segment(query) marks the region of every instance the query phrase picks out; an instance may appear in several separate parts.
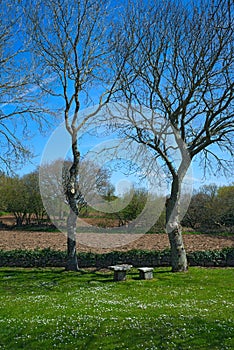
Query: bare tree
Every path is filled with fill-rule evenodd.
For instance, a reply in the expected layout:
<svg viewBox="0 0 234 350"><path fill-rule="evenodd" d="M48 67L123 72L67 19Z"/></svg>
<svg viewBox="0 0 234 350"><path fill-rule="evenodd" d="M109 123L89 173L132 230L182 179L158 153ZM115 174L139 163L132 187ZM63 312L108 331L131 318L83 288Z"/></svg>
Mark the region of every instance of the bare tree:
<svg viewBox="0 0 234 350"><path fill-rule="evenodd" d="M107 5L107 1L85 0L78 1L60 0L29 1L25 10L29 21L34 54L38 63L38 71L40 75L42 71L46 80L38 82L41 89L49 96L53 96L59 105L63 103L62 111L67 131L70 136L72 152L72 164L69 171L66 188L66 197L70 207L70 211L67 221L67 243L68 251L67 270L78 270L76 251L76 223L79 212L79 202L84 200L80 189L78 180L80 159L79 141L78 134L82 127L99 112L103 105L107 103L115 85L115 80L112 79L108 65L109 51L107 43L107 36L110 24L108 21L110 16ZM88 114L82 117L79 110L88 106L93 102L98 105Z"/></svg>
<svg viewBox="0 0 234 350"><path fill-rule="evenodd" d="M19 2L14 0L0 1L0 74L1 78L0 85L0 145L1 149L0 156L0 169L4 171L9 171L14 170L22 164L32 156L28 143L32 130L36 127L41 130L45 121L48 120L45 109L38 105L39 96L34 84L33 73L33 65L29 55L28 48L24 31L24 21Z"/></svg>
<svg viewBox="0 0 234 350"><path fill-rule="evenodd" d="M57 227L64 231L64 218L66 218L69 210L67 199L67 189L70 179L70 169L72 165L72 161L62 159L58 159L53 162L41 165L39 169L40 177L40 183L41 193L46 210ZM96 164L90 161L81 160L79 166L79 188L81 191L83 200L79 200L77 203L79 213L82 208L87 208L89 198L93 198L97 192L102 196L106 194L111 185L110 182L110 172L104 168L100 169Z"/></svg>
<svg viewBox="0 0 234 350"><path fill-rule="evenodd" d="M187 262L180 222L180 198L182 182L192 161L195 157L200 160L200 165L206 170L216 171L222 169L226 171L231 170L231 158L233 154L233 134L234 130L233 105L233 61L234 57L233 44L233 2L225 0L201 0L188 2L177 0L156 1L152 2L129 1L118 23L113 41L115 45L115 58L112 69L124 63L124 67L119 80L119 91L116 97L132 106L119 120L118 127L127 139L145 145L152 153L152 158L161 159L163 165L167 169L171 184L170 194L166 204L166 226L170 242L172 254L172 271L187 271ZM149 109L153 113L144 114L143 107ZM173 144L168 140L173 136Z"/></svg>

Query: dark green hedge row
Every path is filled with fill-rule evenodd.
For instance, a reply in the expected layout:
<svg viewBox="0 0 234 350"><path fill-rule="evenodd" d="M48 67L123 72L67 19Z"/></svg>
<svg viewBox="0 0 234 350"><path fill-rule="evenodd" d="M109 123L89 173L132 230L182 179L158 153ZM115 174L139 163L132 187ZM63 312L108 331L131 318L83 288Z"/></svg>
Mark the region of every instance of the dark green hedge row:
<svg viewBox="0 0 234 350"><path fill-rule="evenodd" d="M126 252L119 252L117 251L105 254L85 253L79 253L78 255L79 267L95 267L99 268L111 265L124 263L131 264L136 267L145 266L150 266L154 267L163 266L171 266L170 250L158 251L151 251L134 250ZM22 250L6 251L0 250L0 266L3 267L9 266L20 267L63 267L66 263L66 252L58 251L54 251L50 249L44 249L42 250L35 250L31 251L27 250ZM226 248L220 251L204 251L189 253L188 256L189 266L199 266L234 267L234 248Z"/></svg>

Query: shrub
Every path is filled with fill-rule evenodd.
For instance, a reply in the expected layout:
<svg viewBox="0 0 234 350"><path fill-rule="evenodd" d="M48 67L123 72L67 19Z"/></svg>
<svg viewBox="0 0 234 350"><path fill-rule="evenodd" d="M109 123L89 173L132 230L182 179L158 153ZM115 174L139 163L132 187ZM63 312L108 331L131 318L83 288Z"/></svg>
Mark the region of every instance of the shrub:
<svg viewBox="0 0 234 350"><path fill-rule="evenodd" d="M78 254L79 267L90 267L103 268L111 265L124 263L131 264L136 267L145 266L159 267L160 266L171 266L170 250L167 250L161 251L155 251L133 250L125 252L116 251L103 254L98 254L90 252L83 252ZM64 267L66 263L66 251L56 251L46 248L47 249L25 250L6 251L0 250L0 266L29 267ZM190 266L210 266L219 267L234 266L234 248L226 248L220 251L199 251L188 254L188 261Z"/></svg>

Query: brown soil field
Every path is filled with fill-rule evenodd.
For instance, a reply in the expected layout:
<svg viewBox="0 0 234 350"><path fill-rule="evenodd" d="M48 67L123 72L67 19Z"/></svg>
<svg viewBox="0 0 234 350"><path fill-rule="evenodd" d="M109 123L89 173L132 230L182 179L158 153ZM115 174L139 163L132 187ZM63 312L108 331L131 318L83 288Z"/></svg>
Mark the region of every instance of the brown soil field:
<svg viewBox="0 0 234 350"><path fill-rule="evenodd" d="M142 235L136 234L113 234L91 233L83 233L77 235L77 250L81 252L94 252L101 253L113 251L126 251L134 249L151 250L163 250L170 247L167 234L146 234ZM0 230L0 249L5 250L24 249L28 250L48 248L55 250L66 250L66 237L63 233L47 232L37 232L10 230ZM234 236L227 237L210 235L205 234L201 235L191 234L184 234L184 243L187 252L209 250L220 250L226 247L234 247Z"/></svg>

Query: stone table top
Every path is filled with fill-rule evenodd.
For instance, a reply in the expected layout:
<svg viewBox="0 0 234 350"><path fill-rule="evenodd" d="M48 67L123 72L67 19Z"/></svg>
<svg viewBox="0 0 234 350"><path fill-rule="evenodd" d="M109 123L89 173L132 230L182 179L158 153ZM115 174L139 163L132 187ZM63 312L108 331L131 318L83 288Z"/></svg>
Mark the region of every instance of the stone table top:
<svg viewBox="0 0 234 350"><path fill-rule="evenodd" d="M119 265L115 265L109 266L109 269L116 271L125 271L129 270L134 266L126 264L125 264L121 264Z"/></svg>

